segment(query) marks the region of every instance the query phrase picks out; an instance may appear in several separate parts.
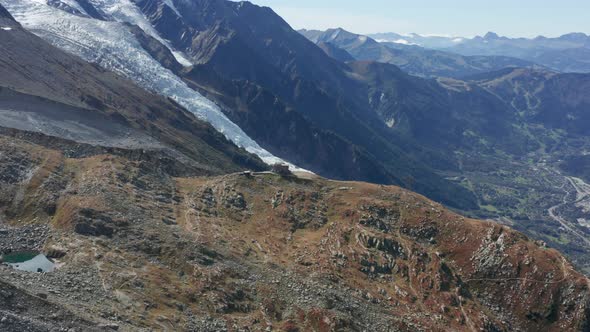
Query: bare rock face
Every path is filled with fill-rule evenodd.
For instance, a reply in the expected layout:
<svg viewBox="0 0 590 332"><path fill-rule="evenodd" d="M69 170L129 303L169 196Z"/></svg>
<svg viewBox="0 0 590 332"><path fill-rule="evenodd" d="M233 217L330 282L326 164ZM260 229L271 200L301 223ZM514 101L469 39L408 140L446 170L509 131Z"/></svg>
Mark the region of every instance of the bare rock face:
<svg viewBox="0 0 590 332"><path fill-rule="evenodd" d="M0 6L0 24L4 27L20 27L20 24L17 23L9 12L1 5Z"/></svg>
<svg viewBox="0 0 590 332"><path fill-rule="evenodd" d="M356 80L347 66L332 58L289 26L283 19L271 10L248 3L220 0L186 1L138 0L134 1L159 34L177 49L185 52L196 65L176 72L192 87L201 92L222 106L224 112L251 137L276 155L323 176L341 179L352 179L387 184L410 185L404 178L413 178L419 185L413 186L424 193L455 206L474 207L474 197L462 188L444 180L406 154L406 146L382 124L377 115L366 111L370 108L366 81ZM170 68L170 57L140 39L141 44L163 64ZM345 58L345 51L333 49ZM177 12L171 9L170 3L174 4Z"/></svg>
<svg viewBox="0 0 590 332"><path fill-rule="evenodd" d="M26 331L38 332L45 331L64 331L73 330L96 331L109 331L101 328L89 322L78 318L66 309L53 303L46 301L46 294L32 295L0 280L0 330L9 332Z"/></svg>
<svg viewBox="0 0 590 332"><path fill-rule="evenodd" d="M41 250L50 233L49 227L46 225L28 225L16 228L0 224L0 227L7 227L0 230L0 253L24 251L28 250L37 251Z"/></svg>
<svg viewBox="0 0 590 332"><path fill-rule="evenodd" d="M176 103L166 98L149 92L116 74L102 69L55 47L21 27L4 8L0 7L0 45L0 58L4 65L0 69L3 84L0 88L0 121L3 127L40 133L97 146L120 147L130 149L160 149L175 157L184 159L187 166L200 169L201 174L221 174L225 171L238 171L246 168L260 170L266 167L258 158L247 153L230 142L209 124L200 120ZM67 11L65 2L56 0L49 3ZM91 8L87 1L78 1L83 8Z"/></svg>
<svg viewBox="0 0 590 332"><path fill-rule="evenodd" d="M195 331L365 331L584 331L588 329L590 301L589 281L556 251L541 246L505 226L463 218L418 195L396 187L291 178L265 173L237 174L213 177L175 177L166 172L176 167L154 167L149 158L136 159L134 152L110 154L102 150L68 157L64 152L68 145L45 147L19 138L0 136L0 156L11 154L20 158L0 159L0 168L28 171L5 176L0 211L12 211L4 215L0 249L17 248L19 238L35 239L21 244L18 250L38 249L54 259L59 268L51 273L18 272L0 264L0 328L8 331L71 328L86 330L136 330L144 328ZM41 208L44 203L33 198L46 196L52 192L56 208L50 216ZM11 204L16 192L21 194L20 204ZM60 186L51 185L56 177L63 180Z"/></svg>

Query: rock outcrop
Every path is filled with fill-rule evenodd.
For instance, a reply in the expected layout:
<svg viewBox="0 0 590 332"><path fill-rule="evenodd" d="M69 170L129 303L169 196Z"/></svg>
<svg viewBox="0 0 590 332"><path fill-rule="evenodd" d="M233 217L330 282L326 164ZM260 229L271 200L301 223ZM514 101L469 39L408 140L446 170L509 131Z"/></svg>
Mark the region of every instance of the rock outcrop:
<svg viewBox="0 0 590 332"><path fill-rule="evenodd" d="M58 146L47 147L13 136L0 136L0 156L15 152L21 158L2 158L2 168L21 170L1 179L2 250L14 245L3 239L36 233L31 245L55 259L59 268L50 273L27 273L0 266L0 294L16 294L44 304L24 310L15 301L1 302L2 328L72 327L130 331L145 328L194 331L449 331L584 331L588 329L590 301L589 281L556 251L537 244L518 232L494 223L466 219L418 195L399 188L360 183L284 177L270 173L243 173L213 177L177 177L154 165L153 158L133 159L133 152L113 154L100 151L67 157L64 152L73 148L64 141ZM56 210L47 214L43 199L51 190ZM57 312L57 319L37 319L48 314L46 306ZM63 179L63 186L47 186L56 177ZM7 203L19 192L21 204Z"/></svg>

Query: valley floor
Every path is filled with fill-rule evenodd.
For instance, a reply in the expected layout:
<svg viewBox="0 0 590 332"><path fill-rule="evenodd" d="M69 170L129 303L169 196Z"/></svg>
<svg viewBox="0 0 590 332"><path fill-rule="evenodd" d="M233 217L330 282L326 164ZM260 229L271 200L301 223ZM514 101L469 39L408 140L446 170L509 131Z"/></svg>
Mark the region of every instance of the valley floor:
<svg viewBox="0 0 590 332"><path fill-rule="evenodd" d="M492 220L515 228L536 239L543 240L550 246L558 249L565 254L585 273L590 273L590 202L590 186L581 179L564 174L558 167L557 162L538 157L522 161L501 162L487 160L488 166L473 165L460 176L456 176L452 180L459 181L477 195L480 203L480 210L462 212L475 217Z"/></svg>

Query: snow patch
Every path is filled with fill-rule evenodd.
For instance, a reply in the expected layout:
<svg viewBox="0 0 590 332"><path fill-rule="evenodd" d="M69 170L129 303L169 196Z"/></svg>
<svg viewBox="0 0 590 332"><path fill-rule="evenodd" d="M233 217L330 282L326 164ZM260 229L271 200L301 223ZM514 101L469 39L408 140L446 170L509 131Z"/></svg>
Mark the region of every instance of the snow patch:
<svg viewBox="0 0 590 332"><path fill-rule="evenodd" d="M164 4L166 5L175 12L177 16L182 18L182 16L175 6L172 0L163 0Z"/></svg>
<svg viewBox="0 0 590 332"><path fill-rule="evenodd" d="M336 29L332 34L330 38L330 40L335 40L339 35L341 31L341 29Z"/></svg>
<svg viewBox="0 0 590 332"><path fill-rule="evenodd" d="M187 59L183 53L175 50L171 50L172 55L174 56L178 63L185 67L190 67L194 65L191 61Z"/></svg>
<svg viewBox="0 0 590 332"><path fill-rule="evenodd" d="M392 42L394 43L406 45L416 45L418 44L409 41L405 39L399 39Z"/></svg>
<svg viewBox="0 0 590 332"><path fill-rule="evenodd" d="M386 123L386 124L389 128L393 128L395 124L395 120L396 119L393 118L389 119Z"/></svg>

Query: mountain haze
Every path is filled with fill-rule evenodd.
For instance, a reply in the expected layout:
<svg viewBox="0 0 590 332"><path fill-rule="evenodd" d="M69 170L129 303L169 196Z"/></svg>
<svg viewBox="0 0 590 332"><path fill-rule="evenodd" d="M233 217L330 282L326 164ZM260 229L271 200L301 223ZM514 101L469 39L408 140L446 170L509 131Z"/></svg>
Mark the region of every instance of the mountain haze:
<svg viewBox="0 0 590 332"><path fill-rule="evenodd" d="M552 38L541 36L534 38L512 38L500 36L492 31L485 35L472 38L457 37L421 36L416 34L402 35L392 33L372 34L371 37L388 44L394 43L398 47L402 47L408 44L443 51L469 56L500 56L516 58L532 62L557 71L586 73L590 72L589 61L590 37L583 33L571 33Z"/></svg>
<svg viewBox="0 0 590 332"><path fill-rule="evenodd" d="M394 64L410 74L427 77L435 77L442 76L458 78L485 72L497 70L507 67L533 67L535 63L503 56L463 56L453 53L428 49L415 45L410 45L392 42L384 42L380 43L369 37L352 33L341 29L330 29L325 31L316 31L300 30L302 34L315 43L329 43L350 53L356 60L365 61L375 61Z"/></svg>

